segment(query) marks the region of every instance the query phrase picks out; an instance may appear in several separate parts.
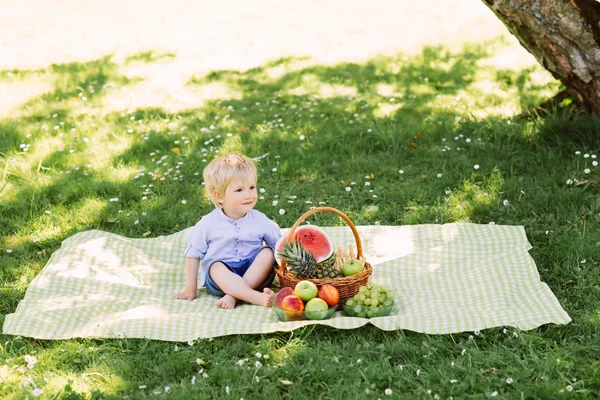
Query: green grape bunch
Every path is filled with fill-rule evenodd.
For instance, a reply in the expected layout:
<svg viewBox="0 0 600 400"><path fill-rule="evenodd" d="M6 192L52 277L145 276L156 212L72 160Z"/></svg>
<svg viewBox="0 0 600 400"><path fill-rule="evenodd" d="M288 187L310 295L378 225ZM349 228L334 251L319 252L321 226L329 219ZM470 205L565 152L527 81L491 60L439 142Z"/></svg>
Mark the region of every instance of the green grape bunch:
<svg viewBox="0 0 600 400"><path fill-rule="evenodd" d="M386 285L382 285L368 284L370 285L360 287L357 294L347 299L344 304L344 309L348 315L365 318L369 318L388 315L393 307L394 303L394 292Z"/></svg>

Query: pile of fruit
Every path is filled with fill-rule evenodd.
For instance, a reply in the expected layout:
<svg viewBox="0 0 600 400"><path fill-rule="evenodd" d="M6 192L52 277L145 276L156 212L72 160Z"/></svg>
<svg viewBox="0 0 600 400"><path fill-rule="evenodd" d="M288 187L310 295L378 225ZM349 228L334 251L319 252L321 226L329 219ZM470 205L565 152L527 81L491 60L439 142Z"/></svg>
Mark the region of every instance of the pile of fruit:
<svg viewBox="0 0 600 400"><path fill-rule="evenodd" d="M339 301L339 292L333 285L323 285L320 290L312 281L303 280L297 283L294 289L287 287L281 289L276 295L273 302L274 306L284 310L287 321L294 317L304 316L308 319L317 320L330 318L335 310L330 309L336 307ZM295 312L304 312L302 313L293 313Z"/></svg>
<svg viewBox="0 0 600 400"><path fill-rule="evenodd" d="M346 299L342 306L347 315L365 318L369 318L389 315L394 305L394 292L386 285L381 286L372 284L365 286L361 286L357 294L352 297Z"/></svg>
<svg viewBox="0 0 600 400"><path fill-rule="evenodd" d="M347 252L343 251L340 246L336 252L328 235L321 229L314 225L303 225L296 229L292 238L288 240L287 235L280 238L276 245L277 261L280 266L287 265L288 271L300 279L334 279L353 275L363 271L365 261L363 257L358 259L351 244Z"/></svg>

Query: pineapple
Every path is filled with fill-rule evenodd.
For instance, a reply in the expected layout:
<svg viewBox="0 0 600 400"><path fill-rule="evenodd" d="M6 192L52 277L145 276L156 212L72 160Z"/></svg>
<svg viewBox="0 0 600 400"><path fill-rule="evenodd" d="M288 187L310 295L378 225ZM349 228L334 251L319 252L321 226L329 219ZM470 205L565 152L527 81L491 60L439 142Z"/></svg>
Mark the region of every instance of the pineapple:
<svg viewBox="0 0 600 400"><path fill-rule="evenodd" d="M289 242L284 244L284 249L279 251L279 255L288 265L289 270L300 279L311 279L316 275L317 263L315 256L311 253L307 252L303 246L298 242Z"/></svg>
<svg viewBox="0 0 600 400"><path fill-rule="evenodd" d="M337 269L335 267L333 263L324 261L325 262L318 263L317 266L316 274L315 278L320 279L329 279L340 278L344 275Z"/></svg>

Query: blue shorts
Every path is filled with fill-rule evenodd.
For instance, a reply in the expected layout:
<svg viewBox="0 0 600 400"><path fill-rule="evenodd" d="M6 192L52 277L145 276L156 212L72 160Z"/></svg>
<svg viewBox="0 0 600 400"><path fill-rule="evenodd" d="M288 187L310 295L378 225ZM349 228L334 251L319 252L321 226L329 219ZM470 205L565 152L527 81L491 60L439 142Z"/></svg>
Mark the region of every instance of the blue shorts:
<svg viewBox="0 0 600 400"><path fill-rule="evenodd" d="M226 267L237 275L242 276L245 274L254 261L260 250L258 251L254 257L236 262L225 262L221 261ZM205 286L210 294L214 296L221 297L225 296L225 294L217 284L212 279L210 275L210 269L213 264L210 265L206 272L205 281ZM271 286L275 277L275 272L272 267L271 270L265 281L258 286L255 290L262 292L266 288Z"/></svg>

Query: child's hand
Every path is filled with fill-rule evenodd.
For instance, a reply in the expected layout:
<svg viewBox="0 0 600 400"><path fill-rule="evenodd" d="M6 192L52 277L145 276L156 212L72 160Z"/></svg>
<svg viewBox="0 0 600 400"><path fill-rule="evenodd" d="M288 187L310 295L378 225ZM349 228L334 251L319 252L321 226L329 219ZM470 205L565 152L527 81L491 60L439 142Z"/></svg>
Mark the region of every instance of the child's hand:
<svg viewBox="0 0 600 400"><path fill-rule="evenodd" d="M173 299L180 299L192 301L196 298L197 291L196 289L190 290L192 289L185 289L184 291L180 293L176 293L172 298Z"/></svg>

